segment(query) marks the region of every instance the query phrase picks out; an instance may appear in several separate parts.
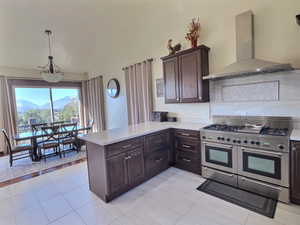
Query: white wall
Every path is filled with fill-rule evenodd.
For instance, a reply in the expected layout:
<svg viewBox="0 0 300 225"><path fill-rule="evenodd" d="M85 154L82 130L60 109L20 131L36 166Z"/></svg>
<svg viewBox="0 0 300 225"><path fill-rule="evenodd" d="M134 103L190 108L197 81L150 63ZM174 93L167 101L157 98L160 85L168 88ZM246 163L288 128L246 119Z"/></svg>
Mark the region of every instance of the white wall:
<svg viewBox="0 0 300 225"><path fill-rule="evenodd" d="M156 1L128 1L122 5L116 4L109 20L114 24L98 31L99 36L96 51L95 61L90 70L90 77L100 72L104 77L105 85L110 77L117 77L121 82L121 97L117 99L112 99L106 96L106 115L109 128L122 126L127 124L126 105L122 67L150 57L154 58L154 83L155 79L162 77L162 65L159 57L167 55L166 42L171 37L175 43L179 41L183 44L184 48L188 48L189 44L184 39L187 25L193 17L199 17L202 25L202 29L200 37L200 43L211 47L210 58L210 72L218 72L225 66L235 61L235 15L250 9L255 13L255 49L257 58L281 62L290 62L296 67L300 67L300 27L296 25L295 15L299 13L300 1L296 0L275 1L271 0L213 0L168 0ZM164 98L155 98L155 110L163 110L167 111L183 120L204 121L209 119L212 104L164 104ZM104 20L108 23L108 19Z"/></svg>

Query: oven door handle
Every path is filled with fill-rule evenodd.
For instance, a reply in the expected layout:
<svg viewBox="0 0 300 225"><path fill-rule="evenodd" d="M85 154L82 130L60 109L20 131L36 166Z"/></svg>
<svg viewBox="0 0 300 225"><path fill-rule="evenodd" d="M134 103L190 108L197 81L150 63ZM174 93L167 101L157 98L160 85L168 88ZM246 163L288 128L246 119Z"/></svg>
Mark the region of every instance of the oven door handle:
<svg viewBox="0 0 300 225"><path fill-rule="evenodd" d="M264 183L257 181L255 181L251 179L251 180L244 177L241 177L242 182L243 181L247 181L260 185L271 188L275 189L279 191L283 191L282 190L280 187L278 187Z"/></svg>
<svg viewBox="0 0 300 225"><path fill-rule="evenodd" d="M256 150L252 149L248 150L244 148L242 148L240 149L244 152L253 153L258 153L265 154L270 156L274 156L281 157L284 155L281 153L272 152L261 150Z"/></svg>
<svg viewBox="0 0 300 225"><path fill-rule="evenodd" d="M215 144L216 143L211 144L213 143L203 142L204 145L207 146L220 148L227 149L231 149L234 147L229 145Z"/></svg>

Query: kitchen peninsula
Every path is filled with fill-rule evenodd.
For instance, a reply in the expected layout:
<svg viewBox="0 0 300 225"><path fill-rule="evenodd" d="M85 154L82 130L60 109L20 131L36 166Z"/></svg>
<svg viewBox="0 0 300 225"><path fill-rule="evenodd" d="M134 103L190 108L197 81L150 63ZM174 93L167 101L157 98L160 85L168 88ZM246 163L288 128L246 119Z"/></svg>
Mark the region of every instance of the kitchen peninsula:
<svg viewBox="0 0 300 225"><path fill-rule="evenodd" d="M122 128L107 130L102 132L89 134L80 138L86 142L87 148L87 159L90 190L103 200L107 202L147 180L163 171L176 162L178 167L190 171L201 174L200 130L207 124L193 123L172 123L166 122L162 123L156 122L149 122Z"/></svg>

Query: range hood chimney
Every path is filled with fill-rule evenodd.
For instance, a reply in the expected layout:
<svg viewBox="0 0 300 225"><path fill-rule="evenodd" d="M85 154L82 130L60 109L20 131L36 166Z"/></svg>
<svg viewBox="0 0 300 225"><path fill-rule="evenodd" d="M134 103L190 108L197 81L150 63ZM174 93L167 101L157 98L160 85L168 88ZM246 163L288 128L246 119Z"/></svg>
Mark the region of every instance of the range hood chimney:
<svg viewBox="0 0 300 225"><path fill-rule="evenodd" d="M222 72L208 75L203 79L215 79L229 77L247 75L285 71L293 70L293 67L289 64L284 64L266 61L255 58L254 45L254 34L253 15L252 11L247 11L243 13L236 16L236 53L237 61L234 63L224 68Z"/></svg>

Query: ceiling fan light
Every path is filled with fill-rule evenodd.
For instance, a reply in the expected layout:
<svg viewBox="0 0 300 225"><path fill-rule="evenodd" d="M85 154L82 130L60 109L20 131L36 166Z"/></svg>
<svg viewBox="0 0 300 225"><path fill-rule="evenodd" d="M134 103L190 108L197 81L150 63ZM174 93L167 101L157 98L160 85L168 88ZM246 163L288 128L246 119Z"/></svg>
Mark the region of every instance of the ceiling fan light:
<svg viewBox="0 0 300 225"><path fill-rule="evenodd" d="M64 77L64 74L62 73L55 73L41 72L41 75L44 80L51 83L56 83L62 81Z"/></svg>

